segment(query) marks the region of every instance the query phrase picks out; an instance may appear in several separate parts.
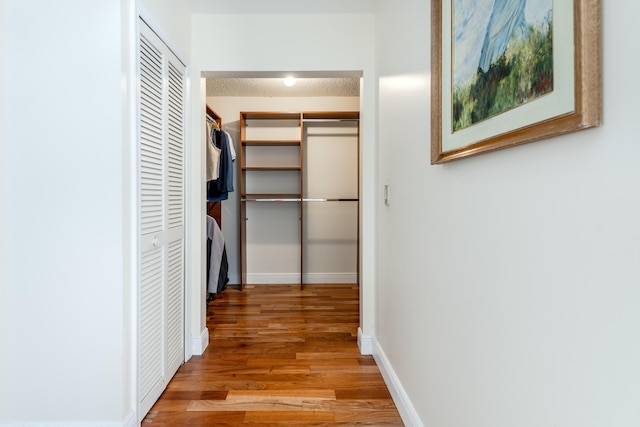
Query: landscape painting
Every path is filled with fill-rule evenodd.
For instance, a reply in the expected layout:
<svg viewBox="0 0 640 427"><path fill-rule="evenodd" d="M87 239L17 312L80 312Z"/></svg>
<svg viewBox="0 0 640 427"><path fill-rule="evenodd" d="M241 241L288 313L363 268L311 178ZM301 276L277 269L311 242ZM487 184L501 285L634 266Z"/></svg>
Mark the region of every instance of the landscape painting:
<svg viewBox="0 0 640 427"><path fill-rule="evenodd" d="M598 126L601 120L602 99L601 82L601 0L431 0L431 84L429 88L430 103L431 164L439 164L549 138Z"/></svg>
<svg viewBox="0 0 640 427"><path fill-rule="evenodd" d="M554 82L553 67L553 0L453 0L452 6L453 28L453 61L452 124L454 132L507 111L553 91Z"/></svg>

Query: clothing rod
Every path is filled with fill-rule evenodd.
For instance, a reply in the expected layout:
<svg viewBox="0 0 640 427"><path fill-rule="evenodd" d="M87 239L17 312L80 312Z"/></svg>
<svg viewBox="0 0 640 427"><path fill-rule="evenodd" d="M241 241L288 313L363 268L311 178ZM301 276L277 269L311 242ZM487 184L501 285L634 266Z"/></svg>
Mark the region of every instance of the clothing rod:
<svg viewBox="0 0 640 427"><path fill-rule="evenodd" d="M359 121L359 119L338 119L340 118L332 119L329 118L325 119L303 119L303 122L340 122L355 121Z"/></svg>
<svg viewBox="0 0 640 427"><path fill-rule="evenodd" d="M304 198L303 201L306 202L332 202L351 201L359 201L359 199L355 198Z"/></svg>
<svg viewBox="0 0 640 427"><path fill-rule="evenodd" d="M242 201L253 202L299 202L302 200L299 198L247 198ZM342 202L346 201L351 202L360 201L356 198L303 198L302 201L305 202Z"/></svg>
<svg viewBox="0 0 640 427"><path fill-rule="evenodd" d="M210 124L211 124L213 128L217 130L221 130L221 127L218 121L208 115L206 115L206 121Z"/></svg>

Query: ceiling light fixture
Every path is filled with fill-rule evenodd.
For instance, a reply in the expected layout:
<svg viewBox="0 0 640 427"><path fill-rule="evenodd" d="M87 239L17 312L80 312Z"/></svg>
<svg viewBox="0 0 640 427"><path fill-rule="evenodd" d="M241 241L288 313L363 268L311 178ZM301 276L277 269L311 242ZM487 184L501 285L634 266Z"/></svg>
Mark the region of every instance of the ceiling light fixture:
<svg viewBox="0 0 640 427"><path fill-rule="evenodd" d="M293 76L289 76L284 79L284 85L291 87L295 85L296 83L296 78L292 77Z"/></svg>

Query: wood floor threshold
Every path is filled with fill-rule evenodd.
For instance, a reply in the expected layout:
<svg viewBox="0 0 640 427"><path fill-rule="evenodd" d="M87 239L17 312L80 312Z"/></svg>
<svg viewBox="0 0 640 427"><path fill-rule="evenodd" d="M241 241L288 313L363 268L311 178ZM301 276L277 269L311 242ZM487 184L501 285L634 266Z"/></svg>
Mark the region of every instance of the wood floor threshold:
<svg viewBox="0 0 640 427"><path fill-rule="evenodd" d="M187 426L253 426L258 427L281 426L404 426L373 357L360 355L356 340L359 321L359 288L353 284L309 284L301 291L299 285L249 285L243 290L229 287L208 304L207 318L210 340L208 348L202 356L195 356L181 367L162 395L144 419L141 425L151 427Z"/></svg>

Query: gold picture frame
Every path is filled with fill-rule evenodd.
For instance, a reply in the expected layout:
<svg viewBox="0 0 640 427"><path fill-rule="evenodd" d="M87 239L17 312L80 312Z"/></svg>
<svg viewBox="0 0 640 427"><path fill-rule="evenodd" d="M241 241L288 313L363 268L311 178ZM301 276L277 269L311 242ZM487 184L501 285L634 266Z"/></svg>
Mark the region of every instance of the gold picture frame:
<svg viewBox="0 0 640 427"><path fill-rule="evenodd" d="M461 130L453 131L453 62L453 0L432 0L431 81L431 164L439 164L597 126L601 119L600 0L576 0L565 2L553 2L552 28L553 32L553 88L550 94L477 123L472 124ZM442 57L447 50L451 54ZM515 3L521 0L510 0Z"/></svg>

